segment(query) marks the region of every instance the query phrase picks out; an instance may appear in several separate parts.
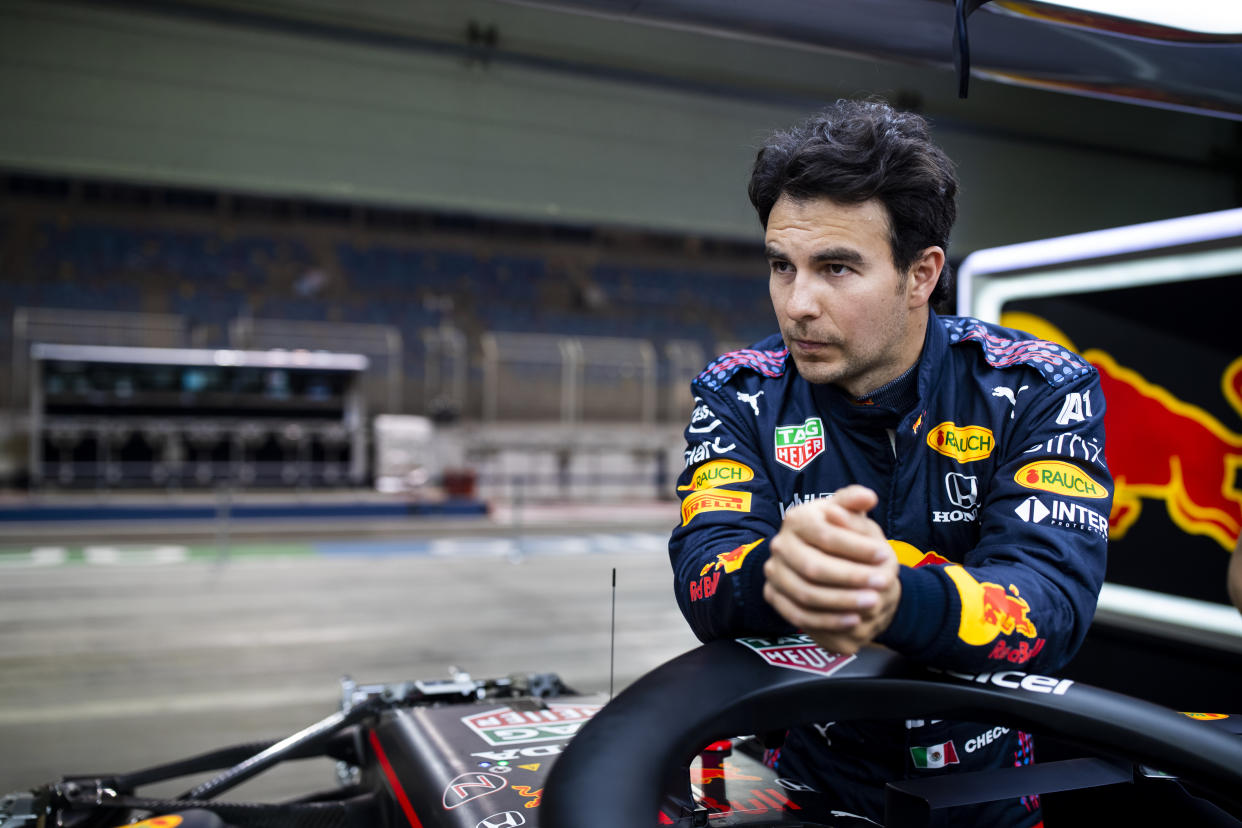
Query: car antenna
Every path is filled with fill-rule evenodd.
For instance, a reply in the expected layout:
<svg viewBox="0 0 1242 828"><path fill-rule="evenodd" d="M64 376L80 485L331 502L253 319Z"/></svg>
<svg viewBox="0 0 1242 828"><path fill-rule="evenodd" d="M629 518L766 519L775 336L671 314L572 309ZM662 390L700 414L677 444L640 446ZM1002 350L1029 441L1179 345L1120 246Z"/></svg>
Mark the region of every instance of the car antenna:
<svg viewBox="0 0 1242 828"><path fill-rule="evenodd" d="M611 614L610 645L610 670L609 693L609 701L611 701L613 694L614 675L615 665L615 619L616 597L616 568L612 567Z"/></svg>

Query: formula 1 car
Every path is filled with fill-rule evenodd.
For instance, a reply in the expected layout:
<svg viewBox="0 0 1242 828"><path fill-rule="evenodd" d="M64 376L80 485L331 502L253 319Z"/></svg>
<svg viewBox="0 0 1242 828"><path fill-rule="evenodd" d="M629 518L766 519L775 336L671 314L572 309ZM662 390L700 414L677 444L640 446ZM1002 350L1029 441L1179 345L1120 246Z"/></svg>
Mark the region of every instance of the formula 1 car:
<svg viewBox="0 0 1242 828"><path fill-rule="evenodd" d="M884 826L926 826L945 807L1013 796L1087 790L1055 824L1072 826L1085 813L1095 824L1100 814L1142 825L1160 824L1160 812L1184 825L1242 825L1242 716L1181 713L1072 680L1005 669L978 675L933 671L882 649L867 649L852 657L826 653L804 635L713 642L677 657L641 678L612 700L574 692L550 673L477 681L462 673L449 680L361 686L345 679L340 710L320 722L279 742L235 746L134 773L72 778L0 799L0 828L106 828L136 824L144 828L539 828L645 828L653 825L792 828L875 825L874 821L835 810L809 785L779 776L762 762L762 734L778 734L792 724L855 718L939 717L989 721L1019 727L1073 749L1062 759L1009 769L896 781L887 786ZM217 796L279 762L322 755L337 759L341 787L276 805L219 801ZM220 772L171 800L141 797L142 786L211 771Z"/></svg>

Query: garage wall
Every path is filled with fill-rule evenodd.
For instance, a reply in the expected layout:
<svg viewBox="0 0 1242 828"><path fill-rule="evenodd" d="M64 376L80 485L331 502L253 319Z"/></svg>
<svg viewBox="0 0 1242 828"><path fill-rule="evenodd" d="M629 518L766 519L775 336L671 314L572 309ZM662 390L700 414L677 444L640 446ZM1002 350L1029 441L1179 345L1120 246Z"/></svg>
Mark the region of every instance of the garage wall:
<svg viewBox="0 0 1242 828"><path fill-rule="evenodd" d="M916 95L939 122L938 137L960 166L964 194L954 254L990 245L1233 206L1234 181L1191 157L1145 155L1132 145L1135 131L1166 131L1164 145L1185 146L1183 156L1207 153L1224 128L1201 120L978 83L968 103L942 98L952 85L945 73L581 18L493 3L377 2L357 4L350 37L332 35L344 7L324 0L306 0L288 25L259 24L222 2L214 14L169 14L170 8L0 1L0 168L489 214L501 217L625 225L715 236L750 237L758 232L743 190L756 143L769 128L801 119L817 100L865 91ZM1045 125L1095 138L1095 147L974 125L961 116L972 108L1046 106ZM450 38L475 17L499 26L506 47L516 44L536 60L506 60L506 52L463 52ZM1110 113L1121 150L1112 153L1098 142L1109 130L1081 117L1090 110ZM611 71L580 71L591 56ZM255 3L250 7L288 8L299 4ZM666 75L677 79L661 87L650 79Z"/></svg>

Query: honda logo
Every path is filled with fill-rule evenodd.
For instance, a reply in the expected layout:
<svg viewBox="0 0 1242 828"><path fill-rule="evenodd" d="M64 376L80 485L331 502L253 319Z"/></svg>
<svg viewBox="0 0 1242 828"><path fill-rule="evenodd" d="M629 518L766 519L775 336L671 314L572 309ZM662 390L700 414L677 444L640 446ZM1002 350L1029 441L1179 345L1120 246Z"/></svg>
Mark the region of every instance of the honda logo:
<svg viewBox="0 0 1242 828"><path fill-rule="evenodd" d="M526 820L522 813L515 811L505 811L507 812L492 815L479 822L476 828L516 828L525 824Z"/></svg>
<svg viewBox="0 0 1242 828"><path fill-rule="evenodd" d="M951 472L945 476L945 484L949 500L956 506L965 510L973 509L978 504L978 479L974 476L967 476L959 473Z"/></svg>

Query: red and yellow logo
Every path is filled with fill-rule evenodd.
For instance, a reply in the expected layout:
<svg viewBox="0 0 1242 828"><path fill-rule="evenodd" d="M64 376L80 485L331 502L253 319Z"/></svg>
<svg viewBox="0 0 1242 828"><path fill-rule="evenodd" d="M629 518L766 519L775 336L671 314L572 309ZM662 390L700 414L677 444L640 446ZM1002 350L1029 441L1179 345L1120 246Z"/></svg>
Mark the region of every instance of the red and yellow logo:
<svg viewBox="0 0 1242 828"><path fill-rule="evenodd" d="M750 543L739 546L729 552L718 554L713 561L706 564L700 571L700 576L705 575L712 570L722 570L726 573L733 573L740 569L747 555L764 540L762 538Z"/></svg>
<svg viewBox="0 0 1242 828"><path fill-rule="evenodd" d="M923 566L949 563L948 559L932 551L925 553L913 545L904 541L890 539L888 543L896 554L899 564L914 568Z"/></svg>
<svg viewBox="0 0 1242 828"><path fill-rule="evenodd" d="M989 457L995 447L995 440L993 432L984 426L974 425L959 426L949 420L941 423L930 430L926 439L927 445L934 450L961 463L971 462Z"/></svg>
<svg viewBox="0 0 1242 828"><path fill-rule="evenodd" d="M751 468L743 464L729 460L714 460L703 465L696 469L688 486L678 486L678 491L694 491L708 489L730 484L751 481L754 477L754 473Z"/></svg>
<svg viewBox="0 0 1242 828"><path fill-rule="evenodd" d="M1209 721L1220 720L1229 718L1229 714L1213 713L1187 712L1182 712L1182 714L1193 719L1201 721Z"/></svg>
<svg viewBox="0 0 1242 828"><path fill-rule="evenodd" d="M1105 498L1109 493L1108 489L1073 464L1058 460L1041 460L1024 465L1015 473L1014 480L1023 487L1069 496L1088 498Z"/></svg>
<svg viewBox="0 0 1242 828"><path fill-rule="evenodd" d="M1115 489L1110 519L1110 537L1120 540L1139 518L1146 503L1161 502L1173 522L1185 533L1210 537L1228 552L1232 550L1242 530L1242 488L1237 483L1242 466L1242 436L1208 411L1154 383L1102 350L1091 349L1078 352L1098 369L1101 387L1109 406L1104 418L1108 441L1107 458ZM1065 333L1045 319L1022 313L1005 313L1000 320L1003 325L1024 330L1079 351ZM1220 392L1230 407L1242 417L1242 355L1228 363L1221 376Z"/></svg>
<svg viewBox="0 0 1242 828"><path fill-rule="evenodd" d="M1008 591L1000 585L986 582L979 582L959 565L948 565L944 570L954 582L960 596L962 606L959 624L958 637L967 644L978 646L990 643L1000 635L1016 632L1028 638L1034 638L1038 635L1036 627L1029 617L1030 605L1020 596L1016 586L1010 585Z"/></svg>
<svg viewBox="0 0 1242 828"><path fill-rule="evenodd" d="M697 514L714 511L729 511L747 513L751 511L751 504L752 494L748 492L737 492L719 489L709 489L688 495L682 502L681 511L683 520L682 526L687 525Z"/></svg>

